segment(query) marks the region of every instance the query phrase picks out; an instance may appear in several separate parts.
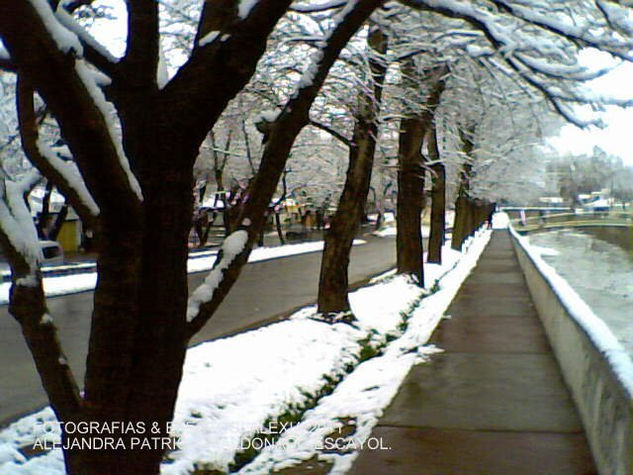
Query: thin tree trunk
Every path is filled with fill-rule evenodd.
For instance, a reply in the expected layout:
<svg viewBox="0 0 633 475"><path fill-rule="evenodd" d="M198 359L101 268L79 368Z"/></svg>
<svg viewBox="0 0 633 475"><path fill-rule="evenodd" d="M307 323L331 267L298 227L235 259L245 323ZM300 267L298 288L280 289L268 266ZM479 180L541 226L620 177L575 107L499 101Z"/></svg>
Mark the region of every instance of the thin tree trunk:
<svg viewBox="0 0 633 475"><path fill-rule="evenodd" d="M462 245L469 233L469 217L470 213L469 194L471 185L472 173L472 166L471 155L474 145L471 138L472 132L460 130L460 137L462 141L462 150L465 157L460 174L460 180L457 200L456 200L454 221L451 242L451 248L455 250L461 250Z"/></svg>
<svg viewBox="0 0 633 475"><path fill-rule="evenodd" d="M433 180L431 218L431 226L429 242L429 248L427 262L442 264L442 249L445 239L445 168L443 164L437 164L432 167L434 175Z"/></svg>
<svg viewBox="0 0 633 475"><path fill-rule="evenodd" d="M39 214L38 219L37 231L39 239L49 239L49 223L51 214L50 211L50 200L53 189L53 183L49 180L46 185L45 190L44 196L42 200L42 208Z"/></svg>
<svg viewBox="0 0 633 475"><path fill-rule="evenodd" d="M375 147L375 140L370 134L370 129L376 129L374 125L360 120L356 122L354 143L358 144L350 151L350 161L345 185L335 214L332 219L330 228L325 237L325 245L322 260L319 284L318 301L318 312L325 314L332 314L342 312L348 312L350 308L347 294L349 257L354 237L360 225L363 201L366 199L373 165L373 159Z"/></svg>
<svg viewBox="0 0 633 475"><path fill-rule="evenodd" d="M279 211L274 213L275 225L278 237L280 241L281 245L283 245L286 243L281 224L280 215Z"/></svg>
<svg viewBox="0 0 633 475"><path fill-rule="evenodd" d="M350 310L348 295L348 267L353 240L360 224L370 185L377 134L377 118L387 66L380 60L372 56L370 60L370 69L373 79L373 98L363 94L360 99L360 113L355 122L345 186L336 212L332 220L330 229L326 235L319 280L318 303L318 313L331 316L340 313L347 314ZM367 40L370 50L384 54L387 46L387 38L379 28L373 27Z"/></svg>
<svg viewBox="0 0 633 475"><path fill-rule="evenodd" d="M429 244L427 262L441 264L442 260L442 248L445 238L445 214L446 206L445 189L446 177L445 166L440 160L440 155L437 140L437 132L434 122L429 133L428 149L429 157L431 162L432 180L430 229Z"/></svg>
<svg viewBox="0 0 633 475"><path fill-rule="evenodd" d="M58 214L56 215L48 234L48 239L53 240L57 240L60 232L67 217L69 208L67 203L64 203L61 208Z"/></svg>

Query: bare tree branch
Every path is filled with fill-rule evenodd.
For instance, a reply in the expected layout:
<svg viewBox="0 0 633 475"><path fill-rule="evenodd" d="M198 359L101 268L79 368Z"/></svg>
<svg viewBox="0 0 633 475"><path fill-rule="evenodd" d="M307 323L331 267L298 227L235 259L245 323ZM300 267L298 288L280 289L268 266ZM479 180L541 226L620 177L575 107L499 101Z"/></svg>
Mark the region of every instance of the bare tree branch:
<svg viewBox="0 0 633 475"><path fill-rule="evenodd" d="M346 137L329 126L310 118L310 125L315 127L326 132L343 144L348 148L352 146L351 141Z"/></svg>
<svg viewBox="0 0 633 475"><path fill-rule="evenodd" d="M271 127L261 160L260 167L238 219L239 226L237 233L246 232L247 238L238 254L229 255L225 260L224 252L220 252L213 269L201 287L195 291L189 302L187 334L189 338L199 331L211 317L237 279L250 254L252 247L257 240L266 218L265 213L269 206L295 140L300 132L309 122L309 110L326 78L329 71L343 48L354 34L370 16L372 12L383 4L383 0L357 0L349 3L340 14L338 22L304 74L295 93L291 97ZM217 284L209 296L209 285Z"/></svg>

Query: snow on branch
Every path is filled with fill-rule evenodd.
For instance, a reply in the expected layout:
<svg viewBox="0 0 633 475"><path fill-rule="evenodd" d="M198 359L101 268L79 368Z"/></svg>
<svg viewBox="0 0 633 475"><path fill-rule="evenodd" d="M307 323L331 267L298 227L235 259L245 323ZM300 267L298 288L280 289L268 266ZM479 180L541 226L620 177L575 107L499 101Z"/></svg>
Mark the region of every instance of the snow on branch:
<svg viewBox="0 0 633 475"><path fill-rule="evenodd" d="M304 4L294 5L290 10L300 13L318 13L326 11L340 8L347 4L347 0L332 0L327 2L319 4Z"/></svg>
<svg viewBox="0 0 633 475"><path fill-rule="evenodd" d="M253 8L260 0L238 0L238 16L241 20L247 18Z"/></svg>
<svg viewBox="0 0 633 475"><path fill-rule="evenodd" d="M0 70L10 71L14 72L16 68L8 51L0 39Z"/></svg>
<svg viewBox="0 0 633 475"><path fill-rule="evenodd" d="M39 174L29 172L23 180L17 182L4 178L0 179L0 229L11 249L7 254L9 259L13 269L16 265L15 259L18 259L17 266L21 268L20 264L25 264L26 268L22 272L27 275L34 276L37 272L42 258L42 254L35 226L26 202L25 197L39 179ZM11 262L12 255L15 262Z"/></svg>
<svg viewBox="0 0 633 475"><path fill-rule="evenodd" d="M111 74L114 70L113 67L120 60L114 56L88 32L80 25L79 25L66 9L63 3L60 3L55 12L55 17L65 29L74 34L81 45L86 59L90 60L94 65L107 74Z"/></svg>
<svg viewBox="0 0 633 475"><path fill-rule="evenodd" d="M57 45L60 51L66 54L74 51L78 57L83 57L83 48L76 34L70 31L62 25L52 10L47 0L29 0L32 5L35 9L43 22L47 30Z"/></svg>
<svg viewBox="0 0 633 475"><path fill-rule="evenodd" d="M581 128L600 122L595 120L582 120L574 111L574 104L585 104L593 106L601 104L629 105L628 101L599 96L582 91L577 87L579 83L588 81L604 75L610 69L589 69L579 64L578 53L584 48L593 47L620 58L632 60L633 40L621 34L631 15L618 7L601 2L592 8L590 4L578 6L572 2L560 7L543 2L511 2L504 0L487 0L477 3L454 0L401 0L405 5L464 21L483 33L493 49L488 51L478 44L470 44L466 49L473 57L484 58L501 70L499 63L503 63L530 87L540 92L559 114ZM617 19L620 28L614 30L609 24Z"/></svg>
<svg viewBox="0 0 633 475"><path fill-rule="evenodd" d="M42 259L42 254L35 226L26 202L26 196L41 178L37 172L32 171L18 181L13 181L6 178L0 178L0 242L3 246L11 267L13 283L10 292L9 311L20 325L30 351L33 355L37 369L52 406L60 420L68 420L75 415L81 404L79 389L68 363L57 334L57 330L46 306L39 265Z"/></svg>
<svg viewBox="0 0 633 475"><path fill-rule="evenodd" d="M228 236L223 243L213 268L200 286L194 291L189 299L187 309L187 321L191 322L199 315L201 306L211 301L217 288L218 288L224 277L224 273L229 267L236 257L245 250L248 239L248 232L245 230L237 230Z"/></svg>
<svg viewBox="0 0 633 475"><path fill-rule="evenodd" d="M100 111L106 124L112 143L115 147L119 162L121 168L127 177L131 189L136 195L140 201L144 201L140 185L136 177L130 167L129 161L124 151L121 143L115 131L115 127L110 112L110 107L103 93L97 84L102 77L93 73L82 60L75 61L75 69L79 78L80 78L97 107Z"/></svg>
<svg viewBox="0 0 633 475"><path fill-rule="evenodd" d="M521 5L515 2L510 3L505 0L490 0L496 7L524 21L537 26L556 35L578 42L583 46L591 46L611 53L624 59L633 60L629 52L633 46L633 42L629 39L625 38L618 34L617 30L611 30L607 36L597 36L590 31L594 31L602 25L587 25L587 22L575 22L572 17L564 21L555 15L539 13L537 9ZM618 10L617 21L616 18L615 7L607 8L607 3L596 1L597 9L606 16L607 25L603 25L602 31L609 29L604 27L615 21L620 25L626 24L626 28L629 32L633 31L633 22L631 22L630 11L626 19L626 11L622 9ZM598 12L586 12L590 15Z"/></svg>
<svg viewBox="0 0 633 475"><path fill-rule="evenodd" d="M54 183L88 227L99 214L99 208L88 190L76 164L71 161L62 160L55 151L42 141L39 136L33 99L33 89L26 84L24 79L18 76L17 93L17 105L20 134L22 141L23 150L33 165L53 183Z"/></svg>
<svg viewBox="0 0 633 475"><path fill-rule="evenodd" d="M76 36L64 28L58 21L46 0L29 1L12 3L11 8L0 2L0 26L5 44L24 75L42 98L64 132L64 137L92 194L101 207L107 202L120 210L136 209L142 196L138 182L131 172L128 161L123 152L121 143L114 131L111 114L98 83L103 83L103 74L96 79L93 72L78 55L81 48ZM26 30L30 31L28 35L22 33Z"/></svg>
<svg viewBox="0 0 633 475"><path fill-rule="evenodd" d="M86 207L94 218L99 215L100 210L94 199L88 190L76 164L70 160L62 160L59 155L40 138L37 142L37 147L43 159L57 172L58 176L63 179L64 183L56 185L72 205L75 200L71 197L75 194L81 201L82 205ZM75 193L64 193L64 189L72 189ZM54 181L53 177L47 174L50 179ZM70 198L66 194L71 195Z"/></svg>

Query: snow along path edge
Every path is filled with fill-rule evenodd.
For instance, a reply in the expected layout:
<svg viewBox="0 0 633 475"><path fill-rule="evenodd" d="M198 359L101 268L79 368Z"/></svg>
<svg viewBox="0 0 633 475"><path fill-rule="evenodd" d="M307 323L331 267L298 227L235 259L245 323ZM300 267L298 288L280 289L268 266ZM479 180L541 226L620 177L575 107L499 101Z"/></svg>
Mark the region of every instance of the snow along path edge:
<svg viewBox="0 0 633 475"><path fill-rule="evenodd" d="M413 365L427 360L430 354L441 351L432 346L425 346L465 279L476 265L491 236L490 231L481 231L465 245L466 251L460 260L437 283L437 291L421 300L408 319L406 329L400 337L386 344L382 354L361 363L336 388L331 394L321 399L316 407L305 414L302 421L284 432L275 445L266 447L253 462L238 473L246 474L266 474L315 459L332 465L330 473L341 474L349 471L361 448L371 441L371 431L397 392L402 382ZM373 440L375 446L381 447L382 441Z"/></svg>
<svg viewBox="0 0 633 475"><path fill-rule="evenodd" d="M173 435L180 438L179 449L169 454L169 460L161 466L164 474L185 474L197 468L227 470L244 443L248 443L282 415L318 402L315 411L357 380L359 372L383 363L394 362L394 380L375 393L379 404L368 410L376 419L393 395L409 367L428 350L417 350L417 342L425 342L489 239L489 233L485 232L474 239L465 255L446 249L444 266L426 265L428 282L432 284L450 268L455 269L442 277L436 293L423 301L412 313L406 332L401 335L402 311L411 310L422 290L401 276L360 289L350 295L352 306L358 318L357 328L344 324L329 325L309 318L317 312L313 305L300 310L289 320L227 338L199 345L188 351L173 424ZM59 448L29 459L19 448L33 446L36 439L59 443L59 432L52 410L48 408L20 420L0 432L0 474L39 473L64 473L63 456ZM363 348L376 348L384 345L383 354L358 365ZM331 396L320 398L323 388L336 382L345 376ZM304 459L294 451L282 453L285 458L297 461ZM258 465L265 451L253 462ZM256 464L243 468L248 473ZM372 429L365 423L364 430ZM344 462L348 455L339 458Z"/></svg>

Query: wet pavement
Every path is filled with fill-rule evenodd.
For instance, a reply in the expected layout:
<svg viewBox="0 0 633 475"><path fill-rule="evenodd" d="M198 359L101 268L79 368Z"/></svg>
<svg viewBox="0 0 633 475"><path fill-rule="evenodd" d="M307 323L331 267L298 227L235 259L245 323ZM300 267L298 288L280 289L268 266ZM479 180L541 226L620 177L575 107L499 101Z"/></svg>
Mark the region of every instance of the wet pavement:
<svg viewBox="0 0 633 475"><path fill-rule="evenodd" d="M363 450L350 473L357 474L564 474L592 474L596 472L581 424L541 326L506 231L495 231L476 268L465 282L448 311L451 318L443 320L430 341L445 351L433 356L430 362L413 367L371 436L382 439L382 444L391 450Z"/></svg>

